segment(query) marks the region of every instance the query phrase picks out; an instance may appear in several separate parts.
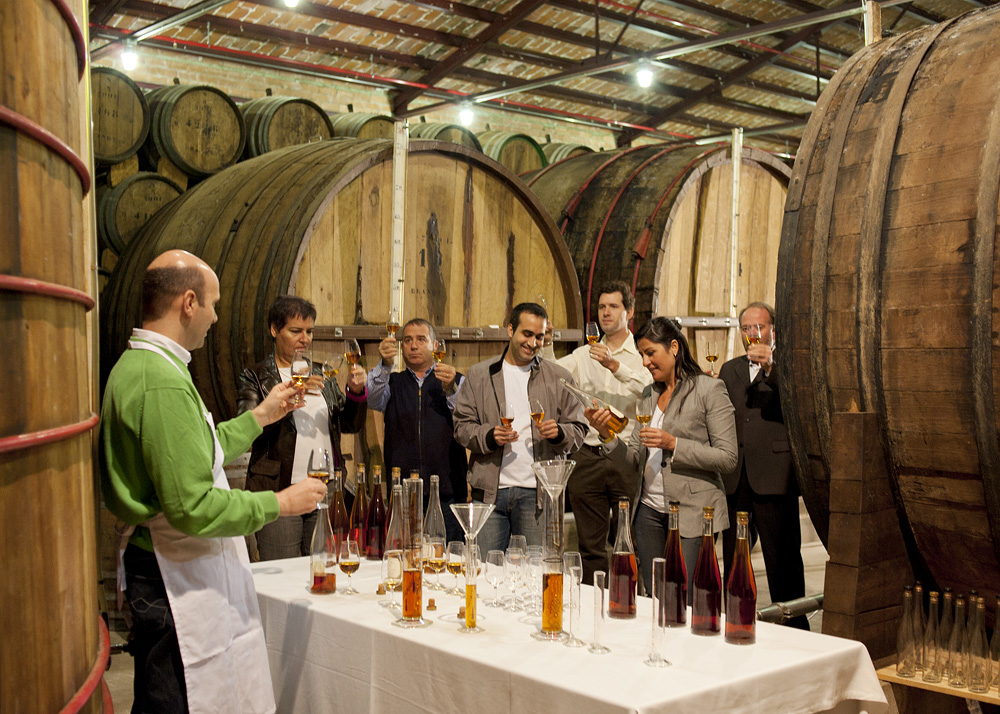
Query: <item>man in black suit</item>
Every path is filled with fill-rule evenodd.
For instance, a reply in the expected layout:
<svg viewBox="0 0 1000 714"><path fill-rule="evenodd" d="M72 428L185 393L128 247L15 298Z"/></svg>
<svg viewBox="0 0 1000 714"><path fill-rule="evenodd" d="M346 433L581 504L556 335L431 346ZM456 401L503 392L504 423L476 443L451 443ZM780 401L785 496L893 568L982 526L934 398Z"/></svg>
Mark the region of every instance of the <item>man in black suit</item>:
<svg viewBox="0 0 1000 714"><path fill-rule="evenodd" d="M804 569L800 551L801 543L797 486L779 396L775 350L774 309L765 303L752 302L739 315L742 342L748 354L728 361L722 366L719 376L725 383L735 410L739 454L736 470L724 476L729 512L733 523L736 511L747 511L750 515L751 538L759 534L770 594L773 603L804 596ZM735 527L731 526L723 534L723 551L726 577L730 571L736 540ZM803 629L810 629L806 617L801 615L785 624Z"/></svg>

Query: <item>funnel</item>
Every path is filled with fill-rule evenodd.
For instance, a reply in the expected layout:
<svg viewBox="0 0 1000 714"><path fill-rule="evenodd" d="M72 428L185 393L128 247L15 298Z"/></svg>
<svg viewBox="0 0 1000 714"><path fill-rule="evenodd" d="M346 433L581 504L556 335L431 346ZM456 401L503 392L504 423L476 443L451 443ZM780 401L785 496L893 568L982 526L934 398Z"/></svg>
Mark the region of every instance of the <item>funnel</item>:
<svg viewBox="0 0 1000 714"><path fill-rule="evenodd" d="M475 538L478 534L495 506L493 504L475 503L458 503L449 505L466 535Z"/></svg>
<svg viewBox="0 0 1000 714"><path fill-rule="evenodd" d="M552 459L532 463L532 467L535 472L538 481L546 493L555 499L565 488L569 477L576 465L576 461L564 459Z"/></svg>

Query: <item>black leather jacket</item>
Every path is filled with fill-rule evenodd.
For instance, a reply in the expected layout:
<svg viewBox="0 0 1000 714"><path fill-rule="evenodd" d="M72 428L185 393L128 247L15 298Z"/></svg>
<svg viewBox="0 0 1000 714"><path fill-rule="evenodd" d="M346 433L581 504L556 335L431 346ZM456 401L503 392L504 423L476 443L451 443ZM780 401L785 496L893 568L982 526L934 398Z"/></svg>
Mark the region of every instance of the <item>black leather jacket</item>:
<svg viewBox="0 0 1000 714"><path fill-rule="evenodd" d="M294 416L290 413L278 421L264 428L263 433L253 442L247 475L246 488L251 491L280 490L290 486L295 449L296 431ZM366 403L345 396L336 381L331 379L325 382L323 390L329 413L329 426L335 466L343 466L340 438L342 433L354 433L360 431L366 418ZM252 368L245 369L239 378L238 397L238 414L256 407L273 387L282 381L273 353ZM312 366L312 374L322 374L320 365L314 362Z"/></svg>

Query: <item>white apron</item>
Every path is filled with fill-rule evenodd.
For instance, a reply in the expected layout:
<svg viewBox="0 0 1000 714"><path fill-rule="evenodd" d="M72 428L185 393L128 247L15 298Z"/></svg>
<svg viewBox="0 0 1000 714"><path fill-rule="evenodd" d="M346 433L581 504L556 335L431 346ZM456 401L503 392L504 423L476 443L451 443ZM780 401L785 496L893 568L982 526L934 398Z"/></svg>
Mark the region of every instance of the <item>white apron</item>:
<svg viewBox="0 0 1000 714"><path fill-rule="evenodd" d="M149 529L174 620L184 671L190 714L270 714L276 710L263 630L245 540L241 537L204 538L186 535L173 528L161 513L144 524ZM202 411L212 434L214 447L213 484L215 488L230 490L223 466L224 457L210 412L201 404ZM146 342L129 341L130 348L147 350L159 354L185 376L189 376L159 347Z"/></svg>

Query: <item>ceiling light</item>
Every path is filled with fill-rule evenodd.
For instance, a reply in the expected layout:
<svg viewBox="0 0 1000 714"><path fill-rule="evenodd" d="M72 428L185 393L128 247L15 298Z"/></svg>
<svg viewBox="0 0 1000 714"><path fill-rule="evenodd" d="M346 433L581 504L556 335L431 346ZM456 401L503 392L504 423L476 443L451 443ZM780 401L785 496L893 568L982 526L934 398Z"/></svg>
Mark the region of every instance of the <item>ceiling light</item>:
<svg viewBox="0 0 1000 714"><path fill-rule="evenodd" d="M474 118L474 112L470 106L463 106L459 113L459 120L462 125L467 127L471 125Z"/></svg>
<svg viewBox="0 0 1000 714"><path fill-rule="evenodd" d="M120 56L124 71L131 71L135 69L138 63L138 57L136 51L135 44L130 41L126 41L125 46Z"/></svg>
<svg viewBox="0 0 1000 714"><path fill-rule="evenodd" d="M652 70L648 64L644 62L639 64L636 73L636 80L640 87L647 88L651 86L653 77Z"/></svg>
<svg viewBox="0 0 1000 714"><path fill-rule="evenodd" d="M299 0L284 0L285 7L292 8L297 7Z"/></svg>

